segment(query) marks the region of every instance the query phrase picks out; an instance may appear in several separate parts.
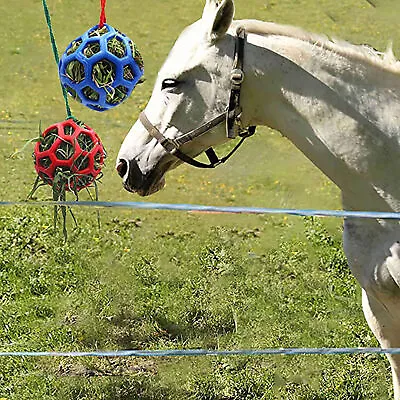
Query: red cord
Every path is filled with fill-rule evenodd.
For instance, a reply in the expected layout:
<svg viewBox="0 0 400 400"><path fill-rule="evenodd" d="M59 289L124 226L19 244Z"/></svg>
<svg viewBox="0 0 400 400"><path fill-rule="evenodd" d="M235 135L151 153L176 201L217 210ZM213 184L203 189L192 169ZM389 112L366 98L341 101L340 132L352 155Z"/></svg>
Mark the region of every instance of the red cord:
<svg viewBox="0 0 400 400"><path fill-rule="evenodd" d="M99 27L102 28L106 22L106 13L105 15L106 0L101 0L101 11L100 18Z"/></svg>

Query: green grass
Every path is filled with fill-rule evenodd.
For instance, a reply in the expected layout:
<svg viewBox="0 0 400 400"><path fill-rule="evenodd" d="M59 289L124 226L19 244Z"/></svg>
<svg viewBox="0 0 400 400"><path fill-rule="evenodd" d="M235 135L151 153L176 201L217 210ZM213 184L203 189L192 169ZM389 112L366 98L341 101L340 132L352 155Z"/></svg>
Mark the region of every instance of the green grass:
<svg viewBox="0 0 400 400"><path fill-rule="evenodd" d="M51 208L1 208L0 213L0 347L1 351L127 349L311 347L320 346L343 347L377 345L362 316L359 289L347 268L341 248L341 221L330 219L307 219L279 216L247 216L120 210L101 211L102 227L99 232L94 210L76 210L79 228L69 227L69 240L65 244L61 230L53 231ZM237 357L210 357L154 359L0 359L0 398L13 399L282 399L323 400L387 399L391 393L388 363L383 356L355 356ZM18 0L11 5L0 4L3 26L3 45L0 61L0 156L3 168L0 177L0 200L25 200L35 178L30 149L12 161L7 158L16 149L21 149L25 140L36 136L40 119L43 128L66 117L40 1ZM275 207L340 208L339 191L289 143L278 134L263 127L228 164L207 173L184 166L170 173L165 190L151 197L149 201ZM144 58L146 83L138 87L124 104L106 113L96 113L71 100L74 115L96 129L109 153L99 197L104 200L139 200L123 190L113 165L120 144L150 94L159 67L182 28L200 16L203 4L201 0L165 2L150 0L136 8L136 3L109 2L108 21L136 42ZM395 1L376 0L376 10L365 1L301 0L262 1L236 0L238 18L253 17L295 25L384 49L389 39L394 39L395 51L399 42ZM79 2L79 12L71 16L77 0L49 1L57 40L60 49L98 21L98 1ZM50 188L42 188L38 195L40 200L52 197ZM154 25L155 9L160 17Z"/></svg>

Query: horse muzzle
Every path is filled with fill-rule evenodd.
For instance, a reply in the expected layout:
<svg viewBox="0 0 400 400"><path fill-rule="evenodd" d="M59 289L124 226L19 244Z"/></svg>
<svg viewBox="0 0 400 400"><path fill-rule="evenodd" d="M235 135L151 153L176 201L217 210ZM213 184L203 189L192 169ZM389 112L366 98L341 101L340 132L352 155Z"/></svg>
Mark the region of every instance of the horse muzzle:
<svg viewBox="0 0 400 400"><path fill-rule="evenodd" d="M164 177L165 171L157 169L157 168L147 174L143 174L135 160L128 161L124 159L119 159L116 169L118 173L123 180L123 187L128 191L132 193L136 193L141 196L148 196L162 189L165 185L165 179Z"/></svg>

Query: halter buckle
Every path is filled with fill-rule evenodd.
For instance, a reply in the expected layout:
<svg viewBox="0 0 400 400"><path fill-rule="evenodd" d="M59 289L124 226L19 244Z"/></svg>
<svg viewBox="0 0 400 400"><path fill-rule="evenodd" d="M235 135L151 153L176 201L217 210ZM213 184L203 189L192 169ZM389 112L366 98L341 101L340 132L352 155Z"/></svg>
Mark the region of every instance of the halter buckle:
<svg viewBox="0 0 400 400"><path fill-rule="evenodd" d="M168 152L172 153L176 150L177 150L179 146L178 146L174 140L169 138L165 138L165 140L159 142Z"/></svg>
<svg viewBox="0 0 400 400"><path fill-rule="evenodd" d="M240 69L233 69L231 73L231 78L230 76L231 81L234 85L239 86L243 83L244 79L245 76L243 71Z"/></svg>

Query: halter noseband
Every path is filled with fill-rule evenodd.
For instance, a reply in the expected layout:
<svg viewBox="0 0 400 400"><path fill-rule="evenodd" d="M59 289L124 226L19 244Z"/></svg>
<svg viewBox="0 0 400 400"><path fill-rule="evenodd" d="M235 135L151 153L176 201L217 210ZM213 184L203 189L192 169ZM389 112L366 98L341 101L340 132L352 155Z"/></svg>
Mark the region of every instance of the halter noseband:
<svg viewBox="0 0 400 400"><path fill-rule="evenodd" d="M241 86L244 80L243 62L244 58L245 30L243 27L238 27L236 33L235 51L233 67L230 78L231 82L231 87L229 103L226 111L208 122L198 127L176 139L170 139L163 135L149 120L144 111L140 114L139 119L149 134L159 142L168 153L193 166L200 168L214 168L228 160L236 151L247 137L252 136L255 132L256 127L254 126L243 128L241 122L241 116L242 110L240 104L240 98ZM206 164L198 161L180 151L179 148L184 144L208 132L215 127L226 121L226 133L228 138L232 139L239 135L242 138L238 143L225 157L219 158L211 147L205 151L210 163Z"/></svg>

